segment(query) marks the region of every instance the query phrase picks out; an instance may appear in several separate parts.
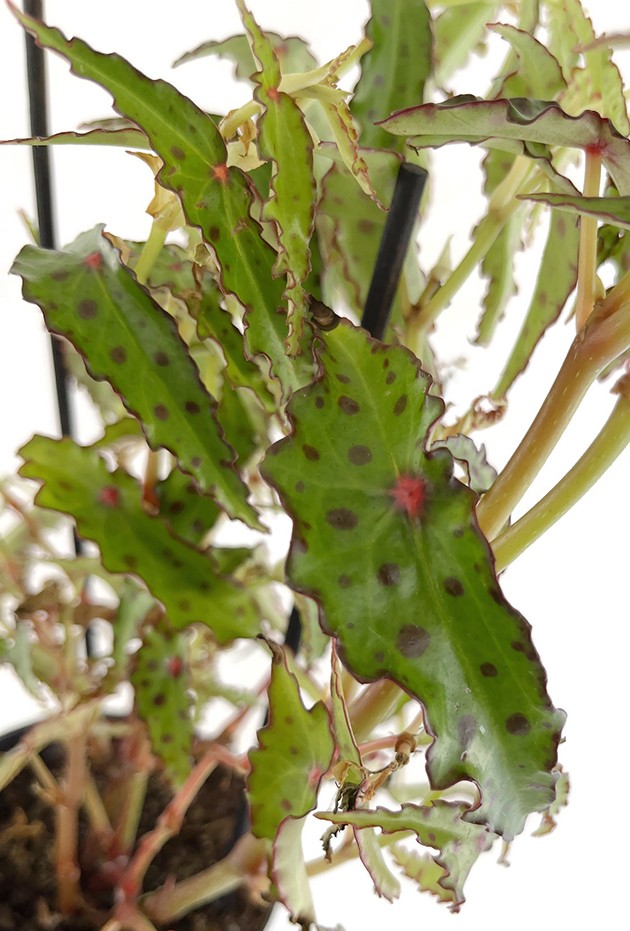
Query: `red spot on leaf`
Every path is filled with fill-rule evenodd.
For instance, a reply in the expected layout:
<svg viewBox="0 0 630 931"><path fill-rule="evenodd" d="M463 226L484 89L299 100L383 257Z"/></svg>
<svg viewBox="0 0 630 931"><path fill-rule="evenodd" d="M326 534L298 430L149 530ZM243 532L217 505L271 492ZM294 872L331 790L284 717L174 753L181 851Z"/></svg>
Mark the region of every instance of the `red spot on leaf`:
<svg viewBox="0 0 630 931"><path fill-rule="evenodd" d="M278 100L280 96L280 91L276 88L270 88L267 93L270 100L274 101L274 102Z"/></svg>
<svg viewBox="0 0 630 931"><path fill-rule="evenodd" d="M107 507L118 507L120 504L120 495L118 489L113 486L105 486L100 491L98 497L99 503Z"/></svg>
<svg viewBox="0 0 630 931"><path fill-rule="evenodd" d="M97 270L101 268L103 260L102 256L99 252L94 252L87 256L83 261L84 266L90 269Z"/></svg>
<svg viewBox="0 0 630 931"><path fill-rule="evenodd" d="M424 505L426 494L426 486L424 480L418 476L406 475L400 475L390 493L397 508L406 512L407 516L413 521L421 517Z"/></svg>
<svg viewBox="0 0 630 931"><path fill-rule="evenodd" d="M179 677L182 673L183 669L183 660L179 657L175 656L168 659L166 665L168 675L175 679Z"/></svg>
<svg viewBox="0 0 630 931"><path fill-rule="evenodd" d="M229 177L229 170L225 162L217 165L213 166L212 171L212 175L214 179L225 185L227 185Z"/></svg>

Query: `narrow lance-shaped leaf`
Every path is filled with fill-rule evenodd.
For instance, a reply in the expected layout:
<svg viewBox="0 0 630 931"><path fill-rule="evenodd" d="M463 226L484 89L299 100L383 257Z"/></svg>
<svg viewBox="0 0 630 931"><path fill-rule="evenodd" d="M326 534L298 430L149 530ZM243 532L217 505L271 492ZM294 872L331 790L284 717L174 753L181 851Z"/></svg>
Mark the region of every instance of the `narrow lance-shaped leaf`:
<svg viewBox="0 0 630 931"><path fill-rule="evenodd" d="M279 899L288 910L292 921L310 929L315 919L315 911L310 884L303 853L302 834L305 824L306 818L285 818L279 828L273 844L272 867L272 876L277 888Z"/></svg>
<svg viewBox="0 0 630 931"><path fill-rule="evenodd" d="M20 471L23 476L43 483L35 498L38 505L74 516L80 536L98 543L104 567L110 572L132 574L141 577L153 595L163 603L171 626L181 629L198 622L210 627L219 643L227 643L235 638L254 636L259 628L257 611L249 596L235 584L215 574L207 556L173 537L160 517L151 516L143 509L141 488L133 478L120 470L111 473L98 453L88 447L80 447L69 439L57 440L36 436L19 451L25 462Z"/></svg>
<svg viewBox="0 0 630 931"><path fill-rule="evenodd" d="M251 770L248 781L248 793L251 811L252 832L258 837L273 840L281 823L288 817L301 818L315 807L319 784L330 763L335 748L329 725L328 711L322 702L318 702L308 711L303 705L298 684L294 675L289 672L283 650L271 641L267 641L272 653L272 675L268 693L269 703L269 723L258 732L259 747L250 752Z"/></svg>
<svg viewBox="0 0 630 931"><path fill-rule="evenodd" d="M570 116L555 102L526 99L522 98L485 100L468 95L461 95L439 104L428 104L400 111L382 122L381 126L394 134L409 137L409 143L416 148L435 147L458 142L501 148L517 153L530 154L527 144L587 149L594 148L601 153L603 163L616 183L621 194L630 194L630 140L622 137L611 122L592 110L587 110L577 117Z"/></svg>
<svg viewBox="0 0 630 931"><path fill-rule="evenodd" d="M174 63L174 67L203 57L214 56L231 60L234 64L235 77L240 80L248 80L257 69L247 37L243 34L238 34L219 41L208 41L179 57ZM283 73L307 71L317 66L317 61L303 38L296 36L282 36L275 32L266 31L265 35L281 65Z"/></svg>
<svg viewBox="0 0 630 931"><path fill-rule="evenodd" d="M80 236L73 244L57 252L26 245L16 260L12 270L23 277L23 297L41 307L49 329L69 339L84 358L90 374L96 379L108 381L121 397L127 409L141 420L148 441L152 448L164 447L173 453L184 470L192 475L203 491L213 495L231 516L240 518L252 526L260 526L255 511L246 501L247 489L232 465L235 455L224 439L215 414L216 404L204 387L186 345L179 336L175 322L150 296L133 275L122 265L117 251L102 234L102 226Z"/></svg>
<svg viewBox="0 0 630 931"><path fill-rule="evenodd" d="M276 223L281 251L274 269L274 275L285 275L287 284L284 296L288 303L287 321L289 328L287 351L292 356L298 354L308 313L309 301L304 285L311 269L309 242L313 233L316 190L313 168L313 142L301 109L293 98L279 90L282 73L272 45L242 1L238 0L239 9L250 38L252 50L263 71L254 77L258 86L255 97L266 107L258 122L260 152L263 157L271 159L273 163L270 197L264 206L264 216Z"/></svg>
<svg viewBox="0 0 630 931"><path fill-rule="evenodd" d="M520 208L514 211L508 218L505 225L486 254L481 265L481 273L489 281L483 300L484 310L480 320L475 343L486 347L490 342L498 324L502 318L507 303L517 290L514 278L514 257L522 243L522 230L524 209Z"/></svg>
<svg viewBox="0 0 630 931"><path fill-rule="evenodd" d="M447 873L439 882L446 889L452 892L455 904L464 903L463 886L472 866L481 853L488 849L496 838L492 832L481 826L469 823L462 819L467 815L465 806L438 800L430 808L409 804L394 812L380 807L374 810L358 810L347 813L317 812L316 817L336 823L346 822L360 829L380 827L385 834L411 830L416 833L419 843L440 850L435 860Z"/></svg>
<svg viewBox="0 0 630 931"><path fill-rule="evenodd" d="M492 393L495 398L504 397L514 381L526 367L533 351L547 329L559 316L577 282L578 264L579 229L575 221L559 212L552 212L548 236L533 294L523 325L497 385Z"/></svg>
<svg viewBox="0 0 630 931"><path fill-rule="evenodd" d="M630 229L630 196L616 197L587 197L578 195L572 196L567 194L549 193L527 195L524 199L537 203L543 203L553 208L577 215L591 216L605 221L609 224L624 229Z"/></svg>
<svg viewBox="0 0 630 931"><path fill-rule="evenodd" d="M271 276L276 254L260 236L260 227L250 214L252 195L246 175L236 167L229 167L226 145L214 121L190 100L165 81L149 79L118 55L98 53L76 37L69 41L58 29L47 26L11 7L13 13L42 46L53 49L68 59L74 73L101 85L113 95L116 110L139 126L146 134L154 151L161 157L164 164L158 178L161 185L179 194L187 221L201 230L205 240L218 256L220 286L225 293L235 295L247 310L246 344L250 353L268 358L274 375L279 378L286 393L309 380L311 366L309 356L293 361L287 357L284 345L287 333L286 318L283 313L283 283Z"/></svg>
<svg viewBox="0 0 630 931"><path fill-rule="evenodd" d="M434 79L437 86L443 87L454 73L465 64L473 51L482 47L488 36L487 24L495 18L500 4L494 2L472 2L464 5L448 6L433 21L435 70Z"/></svg>
<svg viewBox="0 0 630 931"><path fill-rule="evenodd" d="M0 141L0 145L15 144L37 146L62 145L96 145L150 150L150 146L146 136L141 130L132 128L118 129L99 129L84 132L68 131L45 137L36 137L20 138Z"/></svg>
<svg viewBox="0 0 630 931"><path fill-rule="evenodd" d="M438 399L427 394L428 379L407 349L382 345L345 321L326 336L320 359L323 373L317 382L295 395L289 407L293 434L271 447L263 466L264 477L276 487L295 525L286 573L292 586L319 600L324 627L339 640L342 659L358 678L368 682L388 676L424 705L434 741L426 757L432 786L443 789L464 778L480 786L480 806L466 816L510 838L520 831L529 812L547 809L554 796L554 767L563 714L553 708L545 690L545 675L524 618L507 603L498 586L490 551L477 527L474 512L476 494L452 478L452 459L446 451L425 452L426 435L444 407Z"/></svg>
<svg viewBox="0 0 630 931"><path fill-rule="evenodd" d="M182 633L175 633L162 624L158 627L150 627L144 633L142 646L136 655L136 663L130 679L135 691L135 703L139 716L146 722L153 751L164 761L167 773L176 786L180 786L190 773L194 732L193 719L190 713L189 671L186 660L186 641Z"/></svg>
<svg viewBox="0 0 630 931"><path fill-rule="evenodd" d="M553 100L566 86L561 66L555 57L529 32L511 25L496 23L487 27L510 43L518 63L517 67L510 70L506 76L500 92L497 97L512 97L529 96L541 100Z"/></svg>
<svg viewBox="0 0 630 931"><path fill-rule="evenodd" d="M373 45L361 61L361 74L352 99L351 110L361 129L360 141L363 147L401 150L402 143L374 124L376 120L384 118L394 111L423 102L424 84L431 74L432 64L432 47L431 16L423 0L371 0L371 17L364 32Z"/></svg>

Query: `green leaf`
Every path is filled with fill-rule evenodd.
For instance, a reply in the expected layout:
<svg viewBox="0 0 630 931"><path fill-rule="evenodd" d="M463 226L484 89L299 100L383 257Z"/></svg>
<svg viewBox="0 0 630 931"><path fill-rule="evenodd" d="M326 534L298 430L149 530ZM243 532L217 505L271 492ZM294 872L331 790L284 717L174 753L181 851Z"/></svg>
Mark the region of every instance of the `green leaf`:
<svg viewBox="0 0 630 931"><path fill-rule="evenodd" d="M559 212L552 212L548 235L533 295L524 322L502 374L492 394L496 398L504 397L514 381L526 367L535 348L547 329L559 316L577 282L578 264L579 230L576 222Z"/></svg>
<svg viewBox="0 0 630 931"><path fill-rule="evenodd" d="M384 118L394 111L423 102L424 86L431 73L432 65L432 49L431 16L423 0L371 0L372 15L366 26L365 35L374 44L361 61L361 76L356 86L350 109L361 128L360 141L362 146L380 149L402 148L401 142L393 139L389 133L374 125L375 120Z"/></svg>
<svg viewBox="0 0 630 931"><path fill-rule="evenodd" d="M470 437L462 434L453 435L432 443L431 449L444 448L449 450L450 454L462 464L466 470L469 487L479 495L485 493L492 485L497 476L497 471L487 462L486 450L483 444L478 448Z"/></svg>
<svg viewBox="0 0 630 931"><path fill-rule="evenodd" d="M518 63L516 69L507 75L498 97L516 97L525 96L543 100L552 100L566 88L561 66L556 58L533 35L521 28L505 24L490 24L488 28L509 42L515 54Z"/></svg>
<svg viewBox="0 0 630 931"><path fill-rule="evenodd" d="M346 704L341 686L339 662L335 645L333 640L331 663L331 679L330 692L332 724L339 760L353 764L356 776L360 775L358 771L362 764L361 758L352 729ZM362 776L357 780L362 782Z"/></svg>
<svg viewBox="0 0 630 931"><path fill-rule="evenodd" d="M289 912L291 920L309 929L315 920L315 911L311 892L310 881L304 860L302 836L306 818L284 818L279 828L273 844L272 867L272 876L278 891L278 897Z"/></svg>
<svg viewBox="0 0 630 931"><path fill-rule="evenodd" d="M574 148L596 148L601 152L603 161L621 194L630 193L630 140L622 137L611 122L592 110L588 110L576 117L570 116L555 102L518 98L508 99L484 100L468 95L461 95L439 104L429 104L404 110L383 121L380 125L394 134L409 137L409 144L416 148L435 147L457 142L485 145L516 153L530 154L527 143Z"/></svg>
<svg viewBox="0 0 630 931"><path fill-rule="evenodd" d="M366 828L362 830L355 829L354 833L361 861L368 872L374 884L374 888L378 895L384 897L391 902L400 897L401 889L400 883L388 866L382 851L379 845L375 829L371 828Z"/></svg>
<svg viewBox="0 0 630 931"><path fill-rule="evenodd" d="M99 544L103 564L109 572L138 575L144 581L151 593L163 603L171 626L182 629L197 622L209 626L219 643L227 643L237 637L254 636L258 630L257 612L248 595L233 583L214 574L212 564L207 556L179 541L170 534L166 524L159 517L151 516L143 509L141 488L133 478L120 470L111 473L98 453L88 447L80 447L67 438L59 441L37 435L19 451L25 462L20 471L23 476L43 483L35 499L40 506L73 515L81 536Z"/></svg>
<svg viewBox="0 0 630 931"><path fill-rule="evenodd" d="M58 29L45 25L11 7L15 16L42 46L55 50L68 59L75 74L98 83L112 94L116 110L139 126L146 134L154 151L161 157L164 164L157 179L161 185L178 194L189 225L198 227L217 257L219 285L225 294L234 294L246 309L247 348L251 355L261 354L270 360L272 374L281 381L285 393L307 382L311 372L310 359L304 346L305 357L294 362L286 354L284 345L287 334L286 316L283 312L283 283L271 275L277 255L261 236L260 225L251 217L252 194L246 174L235 167L228 167L226 146L214 121L173 86L162 80L150 80L119 55L98 53L76 37L68 41Z"/></svg>
<svg viewBox="0 0 630 931"><path fill-rule="evenodd" d="M203 57L214 56L231 60L235 66L235 76L240 80L248 80L257 69L247 37L243 33L219 41L209 41L201 44L191 51L184 54L174 62L174 67ZM311 52L305 40L296 36L285 37L273 32L266 31L265 35L281 65L283 74L311 70L317 66L317 61Z"/></svg>
<svg viewBox="0 0 630 931"><path fill-rule="evenodd" d="M79 236L73 244L58 252L27 246L19 253L12 270L23 277L24 298L40 306L50 330L68 338L85 359L90 373L96 379L108 381L121 397L127 409L142 421L147 440L152 448L164 447L174 454L184 470L190 474L204 491L213 495L231 516L242 519L251 526L260 526L255 511L246 501L247 489L233 467L234 452L224 440L215 415L215 402L202 385L198 372L172 318L159 307L135 278L120 262L118 252L101 234L102 227Z"/></svg>
<svg viewBox="0 0 630 931"><path fill-rule="evenodd" d="M592 216L604 220L609 224L625 229L630 229L630 196L616 197L585 197L580 195L572 196L564 194L546 193L528 195L522 198L535 203L544 203L551 207L574 214Z"/></svg>
<svg viewBox="0 0 630 931"><path fill-rule="evenodd" d="M265 109L258 122L259 148L262 157L272 160L273 166L269 199L264 206L263 216L276 224L280 248L280 253L274 269L275 276L286 275L287 284L284 296L288 303L287 321L289 328L287 351L292 357L298 353L308 315L309 299L304 287L311 269L309 242L313 233L316 191L313 169L313 142L301 109L292 97L280 91L281 68L271 43L242 2L238 0L239 9L250 38L252 50L263 72L255 77L257 88L255 95Z"/></svg>
<svg viewBox="0 0 630 931"><path fill-rule="evenodd" d="M329 724L328 712L323 702L317 702L308 712L302 702L296 677L289 672L283 650L271 641L266 641L272 653L272 674L268 693L269 703L269 723L258 732L259 747L250 752L251 767L248 783L248 793L251 811L252 833L257 837L273 840L281 823L287 818L299 819L315 808L319 784L331 761L334 745Z"/></svg>
<svg viewBox="0 0 630 931"><path fill-rule="evenodd" d="M487 24L496 18L500 4L494 2L475 2L462 5L448 6L433 21L435 67L434 82L439 87L444 87L454 73L463 67L473 52L483 47L488 35Z"/></svg>
<svg viewBox="0 0 630 931"><path fill-rule="evenodd" d="M165 764L166 771L176 787L180 787L189 774L192 766L192 747L194 735L193 719L190 710L192 701L189 690L189 671L186 660L187 654L187 642L184 634L170 631L162 626L145 630L141 648L136 655L135 667L131 675L131 682L135 691L135 704L139 715L147 725L152 748Z"/></svg>
<svg viewBox="0 0 630 931"><path fill-rule="evenodd" d="M0 145L14 144L36 146L61 145L97 145L149 150L151 149L146 136L139 128L125 128L123 129L96 129L86 132L71 131L58 133L44 137L37 137L19 138L8 140L0 140Z"/></svg>
<svg viewBox="0 0 630 931"><path fill-rule="evenodd" d="M492 832L481 826L462 820L468 814L464 805L437 800L432 806L403 805L399 811L390 811L380 807L374 810L358 810L343 813L317 812L315 817L337 823L347 823L360 829L379 827L387 834L410 830L417 835L419 843L440 850L435 860L447 872L439 883L452 892L454 904L459 905L464 902L463 888L470 870L481 853L489 849L496 837Z"/></svg>
<svg viewBox="0 0 630 931"><path fill-rule="evenodd" d="M448 875L446 870L429 854L422 855L399 844L391 844L390 851L394 859L408 878L417 883L421 891L426 891L438 897L440 901L453 903L456 899L453 890L444 888L440 881Z"/></svg>
<svg viewBox="0 0 630 931"><path fill-rule="evenodd" d="M481 317L475 342L479 345L485 346L489 345L498 324L502 318L507 304L517 291L514 275L514 256L521 247L522 243L523 210L515 210L509 217L505 225L486 254L481 265L481 273L488 281L488 286L483 299L484 309Z"/></svg>
<svg viewBox="0 0 630 931"><path fill-rule="evenodd" d="M157 483L154 490L159 501L159 515L168 525L174 535L196 547L200 547L205 536L214 525L222 512L209 497L200 494L191 478L175 467L165 479Z"/></svg>
<svg viewBox="0 0 630 931"><path fill-rule="evenodd" d="M118 681L126 680L128 676L128 668L131 658L127 652L128 644L134 637L138 637L140 628L149 611L156 605L155 599L134 581L126 578L121 583L120 598L112 624L113 636L112 658L114 662L110 674L116 677Z"/></svg>
<svg viewBox="0 0 630 931"><path fill-rule="evenodd" d="M464 778L476 782L481 792L480 807L466 817L510 838L520 831L529 812L546 809L554 797L553 767L564 714L553 709L545 690L545 674L531 641L529 624L507 602L499 589L489 548L477 528L474 513L476 494L452 478L452 459L446 451L424 452L427 433L444 408L440 400L427 394L428 379L409 350L383 345L343 320L335 330L326 334L320 357L322 373L317 382L295 395L289 406L293 434L272 446L262 467L263 476L277 488L295 527L286 571L291 585L320 602L325 629L339 640L343 662L363 682L388 677L423 703L434 740L428 754L428 771L434 789L443 789Z"/></svg>

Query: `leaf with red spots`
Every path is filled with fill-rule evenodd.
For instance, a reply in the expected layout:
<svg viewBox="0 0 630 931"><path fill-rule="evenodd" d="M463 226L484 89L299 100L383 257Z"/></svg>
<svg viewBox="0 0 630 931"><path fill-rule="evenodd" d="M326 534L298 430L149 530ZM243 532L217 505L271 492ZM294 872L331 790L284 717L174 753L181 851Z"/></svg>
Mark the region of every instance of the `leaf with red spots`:
<svg viewBox="0 0 630 931"><path fill-rule="evenodd" d="M165 764L167 774L178 788L190 774L194 726L191 711L192 700L189 692L190 676L187 660L187 643L185 635L169 630L163 625L146 629L143 635L143 643L136 655L135 665L131 675L131 682L135 691L135 706L139 716L144 720L147 726L152 748Z"/></svg>
<svg viewBox="0 0 630 931"><path fill-rule="evenodd" d="M174 454L182 468L193 477L203 491L213 496L232 517L240 518L251 526L260 526L256 513L247 502L247 489L233 466L234 452L225 441L215 415L216 403L203 386L198 370L178 332L173 318L160 308L136 279L121 263L118 252L102 235L100 227L78 237L73 244L60 251L45 250L32 246L25 246L14 263L13 271L23 277L23 297L41 308L49 329L69 339L84 358L90 374L96 379L108 381L121 397L127 409L141 420L148 441L152 448L164 447Z"/></svg>
<svg viewBox="0 0 630 931"><path fill-rule="evenodd" d="M235 584L217 574L209 557L174 537L163 520L146 512L142 505L142 488L132 477L121 471L109 472L103 458L93 449L76 445L70 439L56 440L37 435L19 451L25 461L20 472L23 476L43 483L36 496L37 505L74 516L80 536L96 542L100 548L103 565L109 572L131 574L141 577L152 594L163 603L171 626L181 629L195 623L208 625L219 643L226 643L238 637L256 636L259 626L257 610L250 596Z"/></svg>
<svg viewBox="0 0 630 931"><path fill-rule="evenodd" d="M415 833L420 844L437 849L436 863L446 872L439 884L449 891L445 896L457 906L464 902L463 887L472 866L481 853L489 849L497 836L485 827L465 821L466 807L459 803L436 801L430 808L409 804L394 812L381 807L371 810L356 810L352 812L317 812L315 817L337 823L347 823L360 830L378 827L386 834L410 830Z"/></svg>
<svg viewBox="0 0 630 931"><path fill-rule="evenodd" d="M252 767L248 781L248 793L251 811L252 833L258 837L273 840L281 823L288 817L299 819L315 808L320 781L330 764L334 748L327 709L321 701L307 711L302 702L299 686L294 675L289 672L283 650L271 641L267 641L272 653L272 674L268 693L269 703L269 723L258 732L259 746L251 751L250 758Z"/></svg>
<svg viewBox="0 0 630 931"><path fill-rule="evenodd" d="M521 98L485 100L468 95L461 95L439 104L428 104L403 110L382 121L381 126L394 134L408 137L409 144L415 148L438 147L451 143L466 142L472 145L484 145L526 155L531 155L529 144L587 149L591 148L600 152L603 162L621 194L630 194L630 140L622 136L611 122L592 110L587 110L579 116L569 116L557 102Z"/></svg>
<svg viewBox="0 0 630 931"><path fill-rule="evenodd" d="M364 32L373 45L361 62L361 73L350 108L361 128L360 141L362 146L380 149L402 149L402 143L374 124L376 120L383 119L394 111L423 102L424 86L432 71L432 47L431 16L425 3L417 0L371 0L371 17Z"/></svg>
<svg viewBox="0 0 630 931"><path fill-rule="evenodd" d="M489 548L477 527L474 512L477 495L454 479L451 455L444 449L426 453L426 436L443 409L442 401L427 393L428 379L409 350L380 344L344 320L336 329L322 336L321 378L295 395L289 407L293 433L271 447L263 465L263 476L277 488L295 527L286 572L291 585L320 602L322 626L339 640L342 660L359 679L370 682L388 676L423 704L434 741L428 752L428 771L434 789L446 788L465 778L480 787L480 804L466 818L511 837L520 831L529 812L546 809L553 800L555 777L552 772L564 715L553 708L546 692L544 671L531 641L529 624L505 600L498 585Z"/></svg>
<svg viewBox="0 0 630 931"><path fill-rule="evenodd" d="M227 167L227 148L215 122L189 99L165 81L149 79L118 55L99 53L77 38L69 40L56 28L47 26L11 6L15 16L43 47L54 49L68 60L74 73L99 84L112 94L116 110L141 128L164 163L157 179L161 185L178 194L188 223L200 229L205 240L216 255L220 288L225 294L234 294L246 309L246 348L251 355L260 355L270 360L272 374L279 379L286 394L310 380L312 367L309 351L310 333L306 333L300 358L293 360L286 355L285 346L288 330L283 296L284 283L271 274L278 254L262 237L260 225L251 215L253 195L248 177L237 167Z"/></svg>
<svg viewBox="0 0 630 931"><path fill-rule="evenodd" d="M289 327L287 350L290 355L298 354L309 309L309 298L303 286L311 270L309 242L313 231L316 194L316 188L313 170L313 142L301 109L293 98L279 90L281 75L280 64L272 45L242 1L238 0L239 9L250 38L252 50L262 70L254 79L258 86L255 96L266 108L258 122L259 151L262 157L272 160L273 166L269 200L264 204L263 216L276 224L280 250L273 274L286 276L285 298L288 304L287 320Z"/></svg>

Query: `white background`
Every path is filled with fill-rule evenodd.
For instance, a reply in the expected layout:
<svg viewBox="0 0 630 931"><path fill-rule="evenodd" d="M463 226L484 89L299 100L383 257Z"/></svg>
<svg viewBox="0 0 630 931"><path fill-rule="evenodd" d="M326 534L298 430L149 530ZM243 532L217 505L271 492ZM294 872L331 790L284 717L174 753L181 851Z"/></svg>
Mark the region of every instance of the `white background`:
<svg viewBox="0 0 630 931"><path fill-rule="evenodd" d="M545 839L518 838L512 849L510 870L497 866L495 852L483 857L473 872L463 912L455 918L430 898L407 888L395 907L375 897L368 876L356 867L336 870L314 884L319 920L326 925L342 924L347 931L373 931L388 922L399 928L519 930L565 926L622 928L627 922L624 905L629 824L626 795L628 712L628 531L630 527L628 480L628 451L596 488L502 577L505 593L533 625L535 642L548 670L551 699L569 713L560 759L572 778L571 802L554 834ZM87 3L83 0L48 0L46 19L104 51L118 51L151 77L166 77L207 110L225 110L244 102L249 92L233 83L230 64L207 59L170 71L172 60L201 41L239 32L239 20L230 0L179 0L174 4L134 0ZM16 211L22 208L34 216L30 150L0 147L0 400L0 472L12 471L18 462L14 451L35 432L56 432L52 383L46 337L37 308L20 302L18 280L7 275L12 259L27 238ZM119 150L58 148L53 154L60 244L102 221L113 232L129 238L147 237L150 221L143 211L153 192L150 172L136 159ZM448 384L448 398L460 411L470 398L493 388L504 354L515 335L535 276L537 255L519 264L520 299L513 302L499 333L497 351L487 354L471 346L483 286L475 280L446 312L437 343L447 363L467 353L469 365ZM422 258L425 269L451 234L454 258L461 256L481 205L477 151L458 146L439 150L433 159L431 201L422 235ZM369 9L363 0L252 0L253 11L263 27L305 35L322 62L359 38ZM571 325L559 324L512 393L507 421L483 436L494 465L501 469L548 389L572 337ZM0 138L28 136L23 36L3 4L0 8ZM80 122L110 114L110 97L99 88L70 76L65 62L49 55L50 125L53 132L75 128ZM609 385L593 388L568 432L519 510L532 505L571 465L591 441L612 407ZM457 86L457 91L484 94L488 76L504 52L497 36L488 59L474 64ZM624 31L630 24L622 3L600 0L591 9L597 31ZM0 729L30 717L31 709L1 678ZM289 926L280 909L271 923L275 931ZM90 437L89 419L82 436Z"/></svg>

